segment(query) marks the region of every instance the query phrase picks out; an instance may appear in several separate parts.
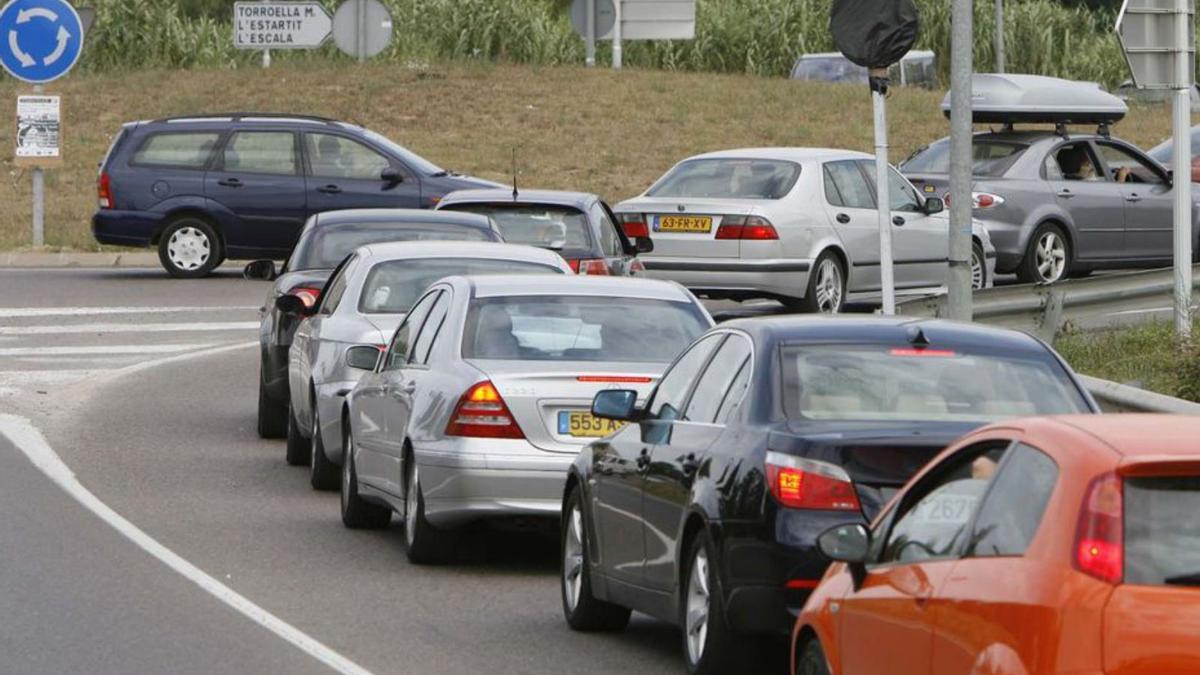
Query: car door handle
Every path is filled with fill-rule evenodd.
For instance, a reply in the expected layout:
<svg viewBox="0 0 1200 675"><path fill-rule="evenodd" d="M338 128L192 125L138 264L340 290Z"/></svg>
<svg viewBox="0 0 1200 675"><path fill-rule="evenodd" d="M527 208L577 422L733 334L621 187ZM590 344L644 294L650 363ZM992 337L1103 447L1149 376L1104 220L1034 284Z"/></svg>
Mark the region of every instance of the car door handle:
<svg viewBox="0 0 1200 675"><path fill-rule="evenodd" d="M1136 203L1142 200L1142 197L1136 194L1130 194L1124 199L1128 202L1132 202Z"/></svg>
<svg viewBox="0 0 1200 675"><path fill-rule="evenodd" d="M894 226L903 226L906 222L904 218L900 216L893 216L892 222Z"/></svg>
<svg viewBox="0 0 1200 675"><path fill-rule="evenodd" d="M235 178L230 178L226 179L218 180L218 185L229 187L237 188L242 186L243 184L239 179Z"/></svg>
<svg viewBox="0 0 1200 675"><path fill-rule="evenodd" d="M343 192L339 186L332 184L317 187L317 191L328 194L337 194Z"/></svg>
<svg viewBox="0 0 1200 675"><path fill-rule="evenodd" d="M695 474L698 469L700 464L694 454L689 454L681 460L681 469L684 474L688 476Z"/></svg>
<svg viewBox="0 0 1200 675"><path fill-rule="evenodd" d="M1057 192L1057 196L1064 198L1071 198L1075 196L1073 192L1067 188L1063 188Z"/></svg>
<svg viewBox="0 0 1200 675"><path fill-rule="evenodd" d="M846 224L850 222L851 219L849 215L844 213L838 213L835 217L837 221L842 224Z"/></svg>

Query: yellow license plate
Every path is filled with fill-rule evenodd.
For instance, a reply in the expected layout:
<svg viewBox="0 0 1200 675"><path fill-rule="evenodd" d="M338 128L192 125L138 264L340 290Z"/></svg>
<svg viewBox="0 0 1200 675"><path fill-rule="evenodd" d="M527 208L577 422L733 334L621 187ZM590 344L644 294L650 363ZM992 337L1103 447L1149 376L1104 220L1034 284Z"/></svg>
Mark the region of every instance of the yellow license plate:
<svg viewBox="0 0 1200 675"><path fill-rule="evenodd" d="M575 437L583 437L592 438L606 436L622 428L625 423L616 420L604 419L593 416L589 411L560 411L558 417L559 434Z"/></svg>
<svg viewBox="0 0 1200 675"><path fill-rule="evenodd" d="M706 233L711 231L713 218L705 216L658 216L655 222L655 230L665 232L683 232Z"/></svg>

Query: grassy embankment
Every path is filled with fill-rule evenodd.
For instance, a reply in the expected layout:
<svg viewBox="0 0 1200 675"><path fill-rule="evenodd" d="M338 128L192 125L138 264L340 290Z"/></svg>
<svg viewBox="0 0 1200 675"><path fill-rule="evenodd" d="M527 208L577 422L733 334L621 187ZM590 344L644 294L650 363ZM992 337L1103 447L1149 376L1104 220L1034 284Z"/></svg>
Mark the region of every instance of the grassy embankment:
<svg viewBox="0 0 1200 675"><path fill-rule="evenodd" d="M1173 324L1168 322L1157 322L1144 325L1089 332L1071 332L1060 336L1054 346L1075 369L1086 374L1122 383L1127 383L1160 393L1200 402L1200 344L1182 342L1176 337ZM1194 329L1194 334L1200 337L1200 322Z"/></svg>
<svg viewBox="0 0 1200 675"><path fill-rule="evenodd" d="M74 73L48 89L63 95L65 166L47 173L47 242L50 247L97 250L87 223L95 205L95 170L121 122L167 115L236 110L254 110L320 114L365 124L446 167L498 180L509 180L512 150L516 147L522 185L589 190L615 201L638 193L678 159L698 152L731 147L778 145L841 147L869 151L872 145L870 100L865 87L801 83L755 76L634 70L619 72L568 67L457 65L406 68L392 64L297 63L271 68L170 70L99 74ZM895 88L888 104L893 162L916 148L949 132L939 108L941 92ZM10 149L0 155L0 251L29 245L30 171L13 166ZM1116 129L1121 136L1146 147L1169 134L1169 108L1137 108ZM10 101L28 89L7 78L0 82L0 101ZM13 148L14 126L0 124L0 148Z"/></svg>

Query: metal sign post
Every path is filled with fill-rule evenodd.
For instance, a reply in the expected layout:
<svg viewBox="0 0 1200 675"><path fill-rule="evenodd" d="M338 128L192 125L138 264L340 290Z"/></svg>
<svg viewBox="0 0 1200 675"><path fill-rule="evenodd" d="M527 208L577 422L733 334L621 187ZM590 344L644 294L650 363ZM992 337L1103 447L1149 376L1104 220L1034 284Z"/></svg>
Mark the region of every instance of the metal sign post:
<svg viewBox="0 0 1200 675"><path fill-rule="evenodd" d="M596 38L595 0L586 0L585 5L585 65L590 68L595 66L596 58L596 52L595 48Z"/></svg>
<svg viewBox="0 0 1200 675"><path fill-rule="evenodd" d="M895 315L895 296L890 189L890 168L888 160L888 138L886 116L886 97L888 85L888 69L871 69L869 79L873 105L875 149L877 204L880 247L880 266L882 297L882 312L886 315Z"/></svg>
<svg viewBox="0 0 1200 675"><path fill-rule="evenodd" d="M972 190L972 98L971 85L973 66L973 21L971 0L953 0L951 36L951 121L949 235L948 308L949 318L970 322L973 316L972 305L971 267L970 263L973 201Z"/></svg>
<svg viewBox="0 0 1200 675"><path fill-rule="evenodd" d="M1191 88L1194 84L1194 55L1195 51L1194 0L1176 0L1165 3L1161 0L1125 0L1118 16L1116 30L1135 84L1138 88L1173 89L1173 171L1172 188L1174 200L1173 246L1174 260L1174 317L1177 334L1182 337L1191 336L1192 258L1193 207L1192 200L1190 130Z"/></svg>
<svg viewBox="0 0 1200 675"><path fill-rule="evenodd" d="M618 70L622 68L623 55L622 36L622 6L626 0L613 0L615 21L614 20L612 47L612 68Z"/></svg>

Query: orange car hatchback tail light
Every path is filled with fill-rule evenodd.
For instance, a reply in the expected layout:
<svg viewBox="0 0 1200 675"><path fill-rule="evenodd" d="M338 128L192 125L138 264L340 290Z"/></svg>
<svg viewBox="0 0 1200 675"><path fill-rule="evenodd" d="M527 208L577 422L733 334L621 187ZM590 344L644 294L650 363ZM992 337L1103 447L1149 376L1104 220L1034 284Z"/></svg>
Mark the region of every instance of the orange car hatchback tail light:
<svg viewBox="0 0 1200 675"><path fill-rule="evenodd" d="M1081 572L1111 584L1121 584L1124 574L1124 553L1123 530L1124 521L1122 480L1116 474L1105 474L1094 479L1088 486L1079 517L1074 546L1075 555L1074 566Z"/></svg>

